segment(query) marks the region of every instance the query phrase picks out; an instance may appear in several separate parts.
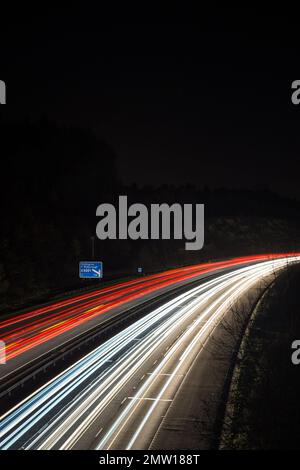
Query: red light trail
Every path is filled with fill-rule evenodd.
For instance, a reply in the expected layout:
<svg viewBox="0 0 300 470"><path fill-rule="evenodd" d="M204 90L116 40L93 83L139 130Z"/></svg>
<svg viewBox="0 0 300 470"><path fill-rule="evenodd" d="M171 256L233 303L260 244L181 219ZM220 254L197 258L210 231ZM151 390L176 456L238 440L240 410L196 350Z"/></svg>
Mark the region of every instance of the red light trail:
<svg viewBox="0 0 300 470"><path fill-rule="evenodd" d="M68 299L59 301L23 314L15 315L0 322L0 338L6 343L6 359L9 360L36 346L52 339L116 307L137 299L166 287L202 274L213 272L218 269L226 268L246 263L273 258L278 258L286 256L295 256L295 253L287 254L261 255L235 258L225 261L207 263L176 269L169 270L164 272L143 277L143 278L119 283L84 294L78 295Z"/></svg>

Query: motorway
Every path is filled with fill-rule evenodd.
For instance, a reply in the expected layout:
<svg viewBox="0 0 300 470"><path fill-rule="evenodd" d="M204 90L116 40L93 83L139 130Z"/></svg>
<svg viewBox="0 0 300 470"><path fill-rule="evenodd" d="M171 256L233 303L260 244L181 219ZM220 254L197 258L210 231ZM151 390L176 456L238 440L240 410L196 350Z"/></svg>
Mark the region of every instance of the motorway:
<svg viewBox="0 0 300 470"><path fill-rule="evenodd" d="M0 321L0 340L5 341L6 364L0 368L0 380L6 378L20 368L41 356L47 355L61 345L90 330L114 316L126 315L130 307L134 306L180 286L187 285L192 281L204 279L208 276L242 266L269 259L271 255L260 255L248 257L241 257L219 262L208 263L171 270L116 284L73 296L43 305L38 308L13 315L2 316L3 320ZM283 255L272 255L274 259Z"/></svg>
<svg viewBox="0 0 300 470"><path fill-rule="evenodd" d="M284 269L288 262L299 262L300 256L273 257L248 258L220 263L214 267L207 265L170 271L161 275L150 276L142 281L131 281L123 285L109 287L104 291L61 301L59 306L66 315L62 322L71 320L76 323L76 315L82 318L82 311L73 314L68 310L70 305L79 305L92 310L91 315L95 314L95 302L101 302L100 311L103 306L103 298L117 295L119 300L106 298L107 302L114 301L123 302L122 295L141 295L140 288L154 290L154 296L165 283L181 282L214 269L214 278L202 278L201 283L172 298L123 329L82 357L21 401L1 417L1 430L0 449L149 449L178 390L188 373L192 370L195 359L208 342L212 333L232 305L253 287L277 271ZM23 338L27 348L26 338L35 338L48 321L59 322L57 305L45 307L48 314L41 308L6 321L5 327ZM9 349L22 358L22 344L15 342L14 348Z"/></svg>
<svg viewBox="0 0 300 470"><path fill-rule="evenodd" d="M61 335L70 330L91 320L116 307L140 298L164 288L206 273L251 261L251 258L245 257L223 262L209 263L167 271L140 279L121 283L76 296L21 314L0 321L0 339L6 343L6 357L8 361L41 344ZM255 261L261 258L255 257Z"/></svg>

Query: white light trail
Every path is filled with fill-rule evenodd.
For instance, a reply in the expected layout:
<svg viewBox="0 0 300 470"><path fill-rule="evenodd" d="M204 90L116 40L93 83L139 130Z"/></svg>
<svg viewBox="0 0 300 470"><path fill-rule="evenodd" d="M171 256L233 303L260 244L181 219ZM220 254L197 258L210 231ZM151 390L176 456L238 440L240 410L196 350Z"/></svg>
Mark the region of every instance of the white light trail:
<svg viewBox="0 0 300 470"><path fill-rule="evenodd" d="M173 299L123 330L75 363L10 410L1 418L0 433L0 448L50 449L54 448L67 449L73 448L114 400L128 385L165 342L173 339L166 354L159 360L154 369L141 384L133 398L115 417L112 423L101 432L103 436L96 448L101 449L111 447L132 417L156 379L174 356L179 353L177 364L170 372L155 399L128 440L127 449L134 447L141 433L145 428L159 401L176 375L181 374L191 358L200 348L199 342L207 333L212 331L233 302L253 285L274 271L284 268L287 263L287 257L258 263L234 270L226 274L220 274L214 279L206 282ZM290 257L289 261L299 261L300 257ZM189 328L183 328L187 323ZM188 345L184 346L188 339Z"/></svg>

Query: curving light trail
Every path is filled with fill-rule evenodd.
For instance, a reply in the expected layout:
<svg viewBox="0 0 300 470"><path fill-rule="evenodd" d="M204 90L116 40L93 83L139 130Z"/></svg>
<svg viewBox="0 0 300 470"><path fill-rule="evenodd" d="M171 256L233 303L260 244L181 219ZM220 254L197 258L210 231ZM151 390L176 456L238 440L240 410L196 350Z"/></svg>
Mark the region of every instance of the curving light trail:
<svg viewBox="0 0 300 470"><path fill-rule="evenodd" d="M0 339L6 343L6 360L9 361L23 353L86 323L104 313L118 306L124 305L129 302L135 300L164 288L206 273L212 273L217 270L242 265L246 263L279 258L288 255L277 254L275 255L264 255L241 257L219 262L207 263L167 271L154 275L146 276L142 279L128 281L63 300L28 312L10 317L0 322Z"/></svg>
<svg viewBox="0 0 300 470"><path fill-rule="evenodd" d="M192 356L201 347L200 342L215 326L234 301L260 280L274 271L284 268L288 261L299 261L300 257L290 257L276 260L264 261L223 274L188 291L154 310L113 337L71 366L28 397L4 415L1 419L0 430L1 434L0 449L22 448L29 449L69 449L84 446L86 442L90 442L89 433L91 428L100 422L103 426L102 438L88 445L102 450L118 445L118 440L124 433L128 436L127 449L134 448L155 414L155 410L163 395L170 387L175 376L186 369ZM117 397L126 397L132 382L141 371L152 371L137 389L135 395L121 411L111 407ZM160 388L150 407L143 408L142 400L146 397L149 390L158 384ZM148 365L166 343L169 347L167 353L157 361L153 371ZM167 370L166 381L157 383L157 376ZM129 424L140 414L142 416L132 428ZM105 416L109 410L109 420Z"/></svg>

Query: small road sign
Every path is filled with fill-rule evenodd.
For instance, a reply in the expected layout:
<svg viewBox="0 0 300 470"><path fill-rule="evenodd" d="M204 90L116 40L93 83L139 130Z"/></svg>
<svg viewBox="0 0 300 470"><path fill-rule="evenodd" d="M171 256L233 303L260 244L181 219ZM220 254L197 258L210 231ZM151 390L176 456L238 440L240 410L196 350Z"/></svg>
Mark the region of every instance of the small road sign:
<svg viewBox="0 0 300 470"><path fill-rule="evenodd" d="M103 263L99 261L81 261L79 264L79 277L82 278L88 278L92 279L97 278L102 278L103 276Z"/></svg>

